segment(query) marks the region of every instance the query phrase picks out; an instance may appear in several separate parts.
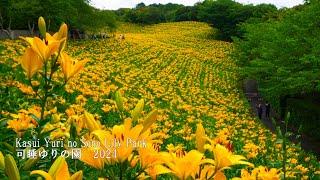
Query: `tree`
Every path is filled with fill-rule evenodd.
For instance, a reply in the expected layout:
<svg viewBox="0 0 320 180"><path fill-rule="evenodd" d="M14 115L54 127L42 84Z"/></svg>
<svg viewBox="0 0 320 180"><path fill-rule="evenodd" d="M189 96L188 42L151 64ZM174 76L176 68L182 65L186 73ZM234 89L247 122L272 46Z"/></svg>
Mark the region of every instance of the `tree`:
<svg viewBox="0 0 320 180"><path fill-rule="evenodd" d="M29 30L31 35L35 34L34 33L35 26L37 23L37 21L38 17L42 10L42 8L40 5L40 1L38 0L13 0L12 3L12 10L14 14L14 20L13 18L14 24L14 29L24 29L26 28L23 28L27 26Z"/></svg>
<svg viewBox="0 0 320 180"><path fill-rule="evenodd" d="M243 23L252 18L261 18L265 15L269 13L274 13L278 9L273 5L260 5L256 6L250 5L243 5L239 3L235 2L231 0L215 0L217 1L209 0L205 0L204 2L197 5L198 11L198 19L204 22L211 24L211 26L218 29L220 33L219 38L224 40L231 41L233 36L239 37L243 34L239 25Z"/></svg>
<svg viewBox="0 0 320 180"><path fill-rule="evenodd" d="M151 4L147 6L144 5L146 4L140 3L133 9L129 9L123 10L125 9L120 9L115 13L120 15L126 21L134 23L145 24L152 24L164 22L168 22L175 21L176 17L176 13L179 8L183 7L183 5L181 5L170 3L164 5L162 4Z"/></svg>
<svg viewBox="0 0 320 180"><path fill-rule="evenodd" d="M142 1L141 3L140 3L136 5L136 9L142 8L146 6Z"/></svg>
<svg viewBox="0 0 320 180"><path fill-rule="evenodd" d="M101 11L94 8L90 5L88 0L67 0L69 1L61 0L0 0L0 26L1 30L8 34L9 37L11 34L11 29L29 29L30 33L33 34L37 20L39 16L43 16L47 21L47 30L50 31L55 30L59 28L62 22L67 23L71 29L77 29L80 31L93 30L98 30L103 27L107 26L111 28L115 28L115 21L114 14L110 11Z"/></svg>
<svg viewBox="0 0 320 180"><path fill-rule="evenodd" d="M246 32L243 40L239 39L235 40L235 50L233 54L238 64L243 67L244 76L259 80L260 89L267 99L274 102L273 103L280 108L280 104L286 104L285 102L288 97L297 96L304 94L320 91L320 63L319 59L320 51L320 37L317 35L320 30L319 24L320 8L320 1L294 9L288 9L281 13L279 18L263 22L245 24L244 27Z"/></svg>
<svg viewBox="0 0 320 180"><path fill-rule="evenodd" d="M175 13L175 21L196 21L197 19L197 11L196 7L192 6L185 6L187 7L182 7L178 9L177 10Z"/></svg>
<svg viewBox="0 0 320 180"><path fill-rule="evenodd" d="M12 2L9 0L1 0L0 3L0 25L1 31L5 32L8 36L8 37L12 39L13 38L11 29L13 14Z"/></svg>

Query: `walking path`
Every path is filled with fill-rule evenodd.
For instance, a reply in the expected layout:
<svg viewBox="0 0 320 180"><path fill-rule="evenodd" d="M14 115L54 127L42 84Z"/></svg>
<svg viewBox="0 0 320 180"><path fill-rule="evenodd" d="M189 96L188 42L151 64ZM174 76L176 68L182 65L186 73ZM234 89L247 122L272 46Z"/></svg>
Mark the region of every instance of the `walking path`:
<svg viewBox="0 0 320 180"><path fill-rule="evenodd" d="M271 119L266 118L265 111L265 102L258 92L254 86L256 86L255 82L250 81L252 82L247 82L245 85L245 94L250 104L252 109L256 114L258 117L257 107L259 103L263 105L263 113L261 121L263 124L273 132L275 132L275 127L272 122ZM320 158L320 142L315 140L308 136L304 134L302 134L300 138L300 139L295 138L291 138L291 142L296 143L301 142L301 146L305 151L312 152L316 155L319 160ZM270 118L274 118L276 121L277 125L283 126L284 122L280 120L279 116L272 107L272 105L271 104ZM289 131L295 133L293 134L297 134L297 129L293 127L288 127Z"/></svg>

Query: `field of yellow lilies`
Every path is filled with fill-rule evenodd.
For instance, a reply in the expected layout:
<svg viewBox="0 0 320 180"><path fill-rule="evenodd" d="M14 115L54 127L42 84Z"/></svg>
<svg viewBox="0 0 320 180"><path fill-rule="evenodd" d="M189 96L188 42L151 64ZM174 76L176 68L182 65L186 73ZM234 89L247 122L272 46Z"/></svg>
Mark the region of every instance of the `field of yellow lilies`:
<svg viewBox="0 0 320 180"><path fill-rule="evenodd" d="M42 177L46 179L204 179L222 180L227 179L261 180L268 179L320 179L319 161L312 154L306 153L297 144L287 143L284 153L282 140L263 126L252 114L248 104L239 86L238 68L228 55L232 48L232 43L208 39L212 32L208 24L193 22L167 23L142 27L127 25L120 26L116 38L72 41L67 38L68 27L64 23L56 34L51 34L46 32L44 19L39 18L40 38L34 37L0 41L0 99L1 103L0 128L0 178L19 179ZM124 38L119 39L120 33Z"/></svg>

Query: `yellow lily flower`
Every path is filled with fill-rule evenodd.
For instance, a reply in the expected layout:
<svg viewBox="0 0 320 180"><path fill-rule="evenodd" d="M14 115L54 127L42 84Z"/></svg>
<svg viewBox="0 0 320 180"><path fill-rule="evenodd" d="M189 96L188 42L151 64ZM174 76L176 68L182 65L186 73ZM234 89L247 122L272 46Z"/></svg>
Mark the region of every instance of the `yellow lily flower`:
<svg viewBox="0 0 320 180"><path fill-rule="evenodd" d="M223 172L219 171L214 175L213 179L214 177L214 180L227 180L227 179Z"/></svg>
<svg viewBox="0 0 320 180"><path fill-rule="evenodd" d="M192 150L185 155L177 156L173 153L167 153L167 157L168 161L167 160L166 164L175 176L183 180L187 179L191 177L192 177L194 180L196 175L199 171L200 165L204 163L202 160L204 156L203 154L196 150Z"/></svg>
<svg viewBox="0 0 320 180"><path fill-rule="evenodd" d="M205 165L201 170L201 171L200 175L199 180L206 180L213 176L215 173L215 167L212 165Z"/></svg>
<svg viewBox="0 0 320 180"><path fill-rule="evenodd" d="M40 175L47 180L56 180L61 179L61 177L68 180L82 180L82 171L79 171L74 174L71 176L70 176L67 162L66 162L64 157L60 156L59 156L52 165L49 170L49 172L46 172L42 170L35 170L30 173L30 175L34 175L36 174Z"/></svg>
<svg viewBox="0 0 320 180"><path fill-rule="evenodd" d="M241 171L241 178L236 177L231 180L254 180L258 179L265 180L280 180L280 171L274 168L272 168L269 170L266 168L262 166L260 166L252 170L251 175L247 170L243 169Z"/></svg>
<svg viewBox="0 0 320 180"><path fill-rule="evenodd" d="M98 157L95 158L95 152L100 152L105 150L101 147L96 147L98 148L92 147L83 147L85 148L81 148L81 158L79 160L97 169L103 169L106 158Z"/></svg>
<svg viewBox="0 0 320 180"><path fill-rule="evenodd" d="M44 41L37 37L32 38L28 37L20 37L29 43L33 51L37 53L41 58L43 62L47 61L50 57L52 55L56 52L58 51L60 45L60 41L48 41L44 42Z"/></svg>
<svg viewBox="0 0 320 180"><path fill-rule="evenodd" d="M239 177L232 178L232 180L255 180L257 179L257 175L255 174L251 174L246 170L242 169L241 171L241 175L240 179Z"/></svg>
<svg viewBox="0 0 320 180"><path fill-rule="evenodd" d="M42 68L43 64L42 60L40 58L37 53L30 48L27 48L25 52L20 61L22 67L25 71L27 75L27 76L30 80L31 78L36 72Z"/></svg>
<svg viewBox="0 0 320 180"><path fill-rule="evenodd" d="M242 164L252 166L254 165L250 163L245 161L245 157L244 157L240 155L233 155L228 149L223 146L217 143L213 149L213 150L215 161L215 166L217 171L221 171L224 169L228 168L233 165Z"/></svg>
<svg viewBox="0 0 320 180"><path fill-rule="evenodd" d="M66 83L71 77L72 77L76 74L81 70L83 69L85 65L88 61L89 60L85 60L79 61L77 62L72 60L66 53L62 53L61 55L61 59L60 59L62 71L64 75Z"/></svg>
<svg viewBox="0 0 320 180"><path fill-rule="evenodd" d="M53 36L48 33L46 33L46 42L47 40L48 44L50 44L54 42L58 42L60 43L59 47L59 51L63 51L63 50L65 47L68 35L68 28L66 24L64 22L60 27L59 31L54 34Z"/></svg>
<svg viewBox="0 0 320 180"><path fill-rule="evenodd" d="M146 145L148 146L144 148L139 148L138 153L138 158L140 162L142 167L152 179L156 179L157 175L169 173L172 171L161 164L166 163L166 155L161 152L158 152L152 144L151 143Z"/></svg>
<svg viewBox="0 0 320 180"><path fill-rule="evenodd" d="M145 123L144 121L145 126L139 124L133 127L132 126L132 119L129 118L124 120L124 124L119 125L115 125L110 132L106 130L102 130L102 128L97 124L93 120L93 116L86 112L86 126L90 129L92 135L101 143L100 150L106 150L111 152L110 158L106 158L99 160L99 158L94 158L94 154L95 148L91 147L81 148L83 157L80 160L98 169L102 169L104 163L109 163L124 162L124 161L132 158L132 152L135 150L142 149L149 144L153 144L155 141L151 140L157 136L156 134L151 134L148 129L152 124L155 121L154 114L149 118L146 118ZM115 151L116 155L112 155Z"/></svg>
<svg viewBox="0 0 320 180"><path fill-rule="evenodd" d="M171 173L171 170L162 165L158 164L156 165L155 165L151 167L150 167L145 170L147 173L151 178L151 179L155 180L156 179L158 175L162 174L166 174Z"/></svg>
<svg viewBox="0 0 320 180"><path fill-rule="evenodd" d="M116 157L111 157L111 158L106 161L110 163L115 162L123 162L127 159L128 159L131 154L133 150L137 148L134 143L139 141L141 140L140 135L142 131L143 127L142 125L138 125L132 128L131 125L131 119L126 119L123 125L115 125L110 133L106 131L102 130L97 130L91 133L102 143L102 145L105 147L109 150L111 150L111 152L116 151L117 155ZM117 147L113 146L110 149L110 141L116 141L115 143L119 145Z"/></svg>
<svg viewBox="0 0 320 180"><path fill-rule="evenodd" d="M277 180L281 179L280 176L280 171L274 168L271 168L269 171L266 167L260 166L259 167L252 170L252 175L256 177L260 178L264 180Z"/></svg>
<svg viewBox="0 0 320 180"><path fill-rule="evenodd" d="M30 128L34 128L37 126L37 122L31 117L28 114L28 112L26 112L19 110L21 111L17 114L12 114L13 119L8 121L7 124L8 125L7 128L11 129L17 133L20 137L22 135L24 131Z"/></svg>

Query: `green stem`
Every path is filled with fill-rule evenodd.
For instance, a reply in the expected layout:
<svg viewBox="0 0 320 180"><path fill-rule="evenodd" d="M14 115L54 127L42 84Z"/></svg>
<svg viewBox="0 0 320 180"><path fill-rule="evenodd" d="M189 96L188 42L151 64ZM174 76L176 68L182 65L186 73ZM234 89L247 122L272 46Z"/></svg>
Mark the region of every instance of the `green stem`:
<svg viewBox="0 0 320 180"><path fill-rule="evenodd" d="M53 62L51 68L51 72L49 78L50 82L51 80L53 75L56 70L55 70L57 63L59 57L61 53L61 51L59 51L57 56L55 60Z"/></svg>
<svg viewBox="0 0 320 180"><path fill-rule="evenodd" d="M120 166L120 180L124 179L123 178L122 174L124 173L122 172L123 170L122 166L123 168L123 163L121 163Z"/></svg>
<svg viewBox="0 0 320 180"><path fill-rule="evenodd" d="M44 94L41 104L41 114L40 121L42 121L44 117L44 114L46 102L48 94L48 89L47 91L48 86L47 77L47 62L46 60L44 67L44 76L43 74L44 80Z"/></svg>
<svg viewBox="0 0 320 180"><path fill-rule="evenodd" d="M44 95L42 100L41 109L41 115L40 120L42 121L44 118L44 113L47 99L49 94L48 89L51 84L53 75L56 70L55 70L57 63L59 57L61 53L61 51L59 51L57 56L51 65L51 69L50 74L48 79L47 76L47 72L48 74L47 65L48 65L47 61L45 62L44 69L45 70L44 75L44 82L45 80L44 87ZM65 82L63 86L66 84Z"/></svg>
<svg viewBox="0 0 320 180"><path fill-rule="evenodd" d="M135 179L137 179L145 170L146 169L141 167L141 169L139 170L134 178Z"/></svg>
<svg viewBox="0 0 320 180"><path fill-rule="evenodd" d="M284 180L286 180L286 168L287 154L286 141L287 135L287 131L288 121L286 121L285 126L285 132L283 142L283 166Z"/></svg>
<svg viewBox="0 0 320 180"><path fill-rule="evenodd" d="M74 167L76 173L77 171L77 160L74 161Z"/></svg>
<svg viewBox="0 0 320 180"><path fill-rule="evenodd" d="M286 141L284 137L283 144L283 166L284 180L286 179Z"/></svg>
<svg viewBox="0 0 320 180"><path fill-rule="evenodd" d="M33 87L31 78L28 78L29 83L31 87L35 94L35 96L38 96L38 92L37 94L38 91L36 91L34 85Z"/></svg>

